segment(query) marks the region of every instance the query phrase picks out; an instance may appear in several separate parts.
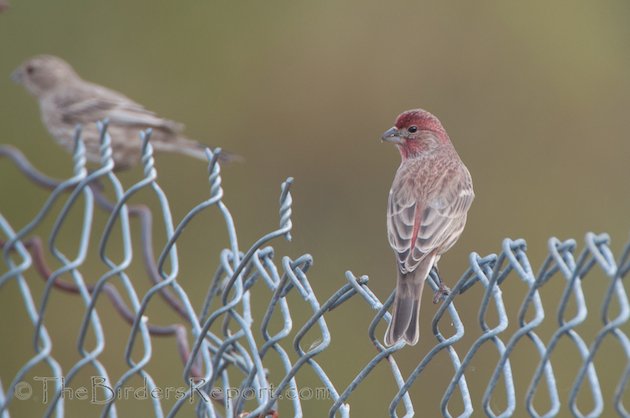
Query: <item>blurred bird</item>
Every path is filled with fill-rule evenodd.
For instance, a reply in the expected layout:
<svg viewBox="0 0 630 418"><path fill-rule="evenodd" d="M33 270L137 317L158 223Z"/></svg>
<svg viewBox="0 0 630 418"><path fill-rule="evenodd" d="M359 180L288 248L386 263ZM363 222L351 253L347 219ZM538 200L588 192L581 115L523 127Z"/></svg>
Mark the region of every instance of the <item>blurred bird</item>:
<svg viewBox="0 0 630 418"><path fill-rule="evenodd" d="M85 144L88 161L99 162L100 136L95 122L108 118L108 131L111 137L113 157L116 171L132 167L140 161L141 149L140 131L152 127L151 143L155 151L175 152L206 160L205 145L182 135L183 125L160 117L122 94L99 85L83 80L68 63L60 58L49 55L41 55L29 59L14 71L11 77L15 82L24 86L26 90L38 99L43 123L50 133L63 148L72 152L76 125L82 125L82 137ZM232 154L222 152L220 157L222 161L229 161L241 158Z"/></svg>
<svg viewBox="0 0 630 418"><path fill-rule="evenodd" d="M454 245L464 229L468 210L474 198L472 180L468 170L459 157L440 121L433 114L421 109L405 111L397 117L395 125L382 135L382 140L396 144L403 160L397 171L389 194L387 214L387 224L389 243L395 253L398 273L392 320L385 335L385 344L390 346L402 339L413 346L419 341L419 310L424 283L432 268L437 266L440 257ZM442 284L439 292L446 293L448 289Z"/></svg>
<svg viewBox="0 0 630 418"><path fill-rule="evenodd" d="M0 0L0 13L1 13L9 9L10 7L8 0Z"/></svg>

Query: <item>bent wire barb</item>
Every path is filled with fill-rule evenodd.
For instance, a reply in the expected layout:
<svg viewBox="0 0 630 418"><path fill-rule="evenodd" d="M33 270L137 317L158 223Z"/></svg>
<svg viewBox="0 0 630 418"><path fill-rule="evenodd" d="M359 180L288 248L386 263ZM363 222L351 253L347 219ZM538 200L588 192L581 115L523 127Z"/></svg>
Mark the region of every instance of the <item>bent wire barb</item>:
<svg viewBox="0 0 630 418"><path fill-rule="evenodd" d="M321 303L308 275L314 259L308 253L293 259L284 255L277 262L272 242L282 236L290 242L292 226L292 177L280 186L278 227L242 248L231 212L224 203L219 157L221 149L207 149L209 194L178 222L173 219L167 196L158 184L150 130L141 133L143 177L126 189L116 176L106 121L99 123L101 160L98 169L88 172L80 127L76 127L72 174L67 180L54 180L32 166L20 151L10 146L0 146L0 158L8 159L32 183L51 192L34 218L22 228L14 228L0 212L0 245L5 266L0 271L0 292L8 281L16 282L22 303L33 328L32 355L12 377L0 372L0 418L8 418L16 406L16 387L38 367L45 367L55 381L44 416L65 416L64 386L87 367L96 372L105 386L118 390L134 376L143 379L149 392L160 387L149 371L156 336L175 338L183 380L188 389L167 411L158 396L150 400L153 417L183 416L182 406L193 400L198 417L306 417L305 401L296 396L282 399L285 392L299 393L301 371L307 367L318 378L330 399L328 417L350 417L350 402L361 402L354 392L382 362L390 370L397 393L392 399L384 399L382 410L392 417L415 415L411 390L416 382L427 377L425 369L441 352L451 361L452 376L436 409L445 417L469 417L481 410L488 417L529 416L602 416L605 410L628 418L626 406L630 376L630 340L627 334L630 310L624 278L630 270L630 241L616 260L607 234L586 234L585 246L580 252L574 240L549 239L548 254L538 272L530 265L525 240L504 239L500 253L486 256L470 253L469 266L438 308L432 321L433 345L406 376L395 359L396 353L406 347L404 341L387 348L381 339L384 322L389 322L393 293L383 302L370 290L368 277L347 272L339 289ZM201 306L194 306L181 283L177 243L195 217L207 210L217 210L227 233L227 243L219 255ZM375 312L364 340L355 344L375 353L347 384L333 381L327 373L333 366L317 356L335 343L328 326L332 313L356 296ZM54 356L50 330L46 325L50 297L59 291L79 296L83 304L77 349L80 358L66 371ZM110 377L102 356L107 340L96 304L105 297L129 327L129 337L123 354L127 370L116 378ZM601 327L590 342L578 330L589 314L582 284L596 270L608 278L600 311ZM460 345L466 330L456 306L457 298L473 286L480 286L484 291L479 307L477 337L467 348ZM614 341L624 353L614 393L604 393L595 362L604 341ZM560 340L576 349L581 361L566 399L562 399L555 377L560 371L553 360ZM468 370L482 346L490 345L498 358L479 400L472 398ZM550 313L545 311L539 291L552 280L562 281L564 289L555 307L557 327L547 342L536 331ZM519 344L533 347L536 363L528 387L516 383L512 370L514 350ZM500 288L504 281L518 279L527 292L518 310L517 321L509 331L508 307ZM90 284L83 277L82 268L93 251L88 244L92 236L100 238L96 254L107 271ZM150 288L140 294L128 270L134 260L132 242L138 242ZM181 322L156 325L145 313L157 295ZM80 225L75 252L60 249L63 227L71 223ZM152 193L158 201L157 209L128 201L143 189ZM36 303L31 290L30 269L44 280L42 298ZM118 417L116 396L101 404L102 417ZM38 225L54 216L52 231L46 238L35 235ZM166 241L156 246L153 236L155 216L164 229ZM104 229L98 231L93 220L97 207L108 216ZM261 318L252 313L253 298L269 297L255 302L267 306ZM294 324L292 309L310 313L304 324ZM427 280L435 292L439 289L440 279L434 269ZM580 398L589 395L590 411L581 407ZM318 336L310 347L304 342L306 334ZM52 206L62 201L62 208L55 216ZM138 222L140 233L133 235L132 223ZM290 293L297 293L299 301L288 302ZM281 327L271 325L273 317L280 318ZM487 320L489 310L496 313L496 319ZM265 292L251 292L257 285ZM49 254L57 267L49 266ZM440 325L449 322L448 333ZM450 412L456 403L458 412Z"/></svg>

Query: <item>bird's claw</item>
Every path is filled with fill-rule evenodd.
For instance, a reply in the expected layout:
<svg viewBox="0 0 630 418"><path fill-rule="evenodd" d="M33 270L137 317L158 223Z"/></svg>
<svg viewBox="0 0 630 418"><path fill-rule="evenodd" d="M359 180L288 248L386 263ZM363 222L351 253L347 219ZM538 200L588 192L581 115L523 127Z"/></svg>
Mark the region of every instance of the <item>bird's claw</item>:
<svg viewBox="0 0 630 418"><path fill-rule="evenodd" d="M452 290L448 287L440 280L438 289L436 291L434 295L433 301L434 305L442 301L447 297L448 297Z"/></svg>

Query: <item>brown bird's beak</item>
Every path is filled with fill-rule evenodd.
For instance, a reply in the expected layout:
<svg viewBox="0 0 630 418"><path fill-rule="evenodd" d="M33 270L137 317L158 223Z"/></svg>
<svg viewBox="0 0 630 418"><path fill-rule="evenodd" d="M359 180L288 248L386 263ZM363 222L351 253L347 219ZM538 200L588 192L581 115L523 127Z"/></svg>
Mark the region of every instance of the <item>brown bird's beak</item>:
<svg viewBox="0 0 630 418"><path fill-rule="evenodd" d="M404 139L400 136L399 128L393 127L385 131L381 137L381 140L385 142L393 143L398 145L402 145L404 143Z"/></svg>
<svg viewBox="0 0 630 418"><path fill-rule="evenodd" d="M22 80L22 73L21 69L16 69L11 75L10 77L13 82L17 84L21 84Z"/></svg>

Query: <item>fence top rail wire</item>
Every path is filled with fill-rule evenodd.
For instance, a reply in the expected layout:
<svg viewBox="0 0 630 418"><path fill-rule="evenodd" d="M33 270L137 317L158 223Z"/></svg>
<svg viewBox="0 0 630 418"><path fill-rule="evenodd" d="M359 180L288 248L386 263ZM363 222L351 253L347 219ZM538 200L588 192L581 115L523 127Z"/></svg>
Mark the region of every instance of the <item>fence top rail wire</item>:
<svg viewBox="0 0 630 418"><path fill-rule="evenodd" d="M524 239L504 239L500 253L483 256L473 252L469 257L469 266L436 311L431 323L435 344L406 377L396 362L395 353L405 348L404 341L387 348L382 341L383 322L389 322L393 293L382 303L368 286L368 277L346 272L344 284L322 303L311 286L308 273L313 261L308 253L294 259L283 255L278 262L271 241L282 238L291 240L292 178L283 181L279 192L279 226L258 239L249 247L240 247L232 214L224 202L219 161L220 149L207 150L209 189L206 196L177 223L173 218L167 196L158 183L149 130L141 134L143 177L126 189L115 174L107 121L97 124L101 133L101 164L96 170L88 171L80 127L76 130L72 174L67 180L55 180L33 167L20 151L10 146L0 146L0 158L10 162L33 184L51 191L47 199L30 223L16 229L0 211L0 242L4 264L0 271L0 291L14 281L32 328L33 341L29 358L13 376L0 372L0 418L8 418L17 408L25 378L44 368L52 380L52 393L43 416L64 417L66 412L63 391L80 372L87 370L98 375L103 390L102 417L119 417L118 399L106 392L123 388L134 376L143 379L150 393L161 388L149 372L155 335L175 338L186 392L167 408L159 397L151 397L151 415L158 417L184 415L182 407L193 400L197 417L262 417L309 416L299 395L280 401L283 392L300 393L299 374L309 368L330 397L329 417L349 417L355 391L381 363L390 369L397 392L384 409L391 417L415 415L410 389L437 355L450 360L453 372L439 405L443 417L467 417L480 412L489 417L529 416L536 417L566 416L595 417L607 412L628 418L626 403L630 373L630 341L626 333L630 310L624 278L630 270L630 241L615 258L607 234L588 233L581 251L574 240L549 239L546 259L537 270L531 267ZM367 330L375 354L346 386L329 378L330 365L317 357L334 343L327 322L327 313L356 297L376 312ZM208 210L219 212L228 238L201 306L194 306L179 280L178 240L196 216ZM58 291L76 295L84 306L76 349L81 358L66 370L53 355L52 331L45 325L51 296ZM127 371L116 377L109 374L102 355L106 346L106 336L96 303L105 297L130 328L124 354ZM599 315L601 324L594 338L587 341L578 330L589 314L582 283L597 273L606 277ZM483 290L477 321L476 339L463 350L460 342L467 331L456 307L457 297L475 285ZM466 373L483 345L492 346L497 356L481 400L473 399ZM610 341L622 351L614 393L604 393L595 361L604 341ZM554 358L560 341L574 348L582 362L565 397L559 391ZM517 393L511 362L516 346L525 345L537 356L526 392ZM544 319L554 314L542 306L541 289L551 281L563 283L563 290L555 309L556 327L546 341L537 332ZM519 308L516 323L511 324L500 286L510 277L523 283L527 290ZM127 270L134 259L131 242L140 242L141 260L151 287L140 294ZM156 297L177 315L179 322L165 325L153 323L145 312ZM97 254L107 271L94 282L86 282L81 269L91 253ZM254 286L269 290L263 318L254 318L252 303ZM299 310L309 312L309 318L295 331L289 296L293 292L302 300ZM79 224L79 234L73 252L60 245L65 224ZM142 189L151 192L158 201L157 210L128 201ZM31 269L45 281L40 301L34 301ZM45 219L53 219L53 227L45 240L34 233ZM104 229L97 230L93 221L97 209L108 215ZM152 234L161 224L167 241L156 248ZM439 278L434 269L427 280L435 292L438 288ZM92 236L99 237L97 252L88 246ZM305 335L318 335L316 342L307 347ZM141 227L138 236L132 236L131 227L134 221ZM63 206L57 214L53 208L57 203Z"/></svg>

